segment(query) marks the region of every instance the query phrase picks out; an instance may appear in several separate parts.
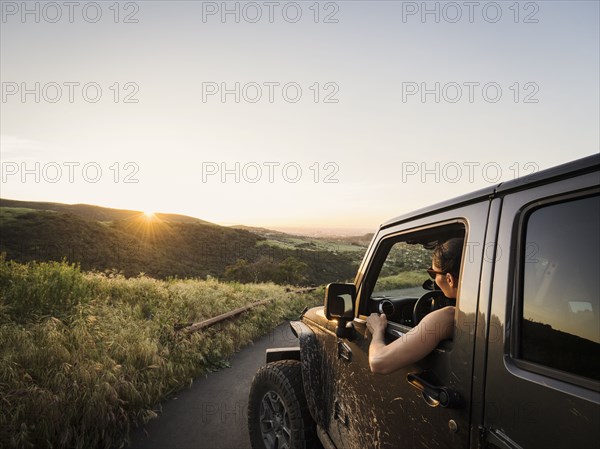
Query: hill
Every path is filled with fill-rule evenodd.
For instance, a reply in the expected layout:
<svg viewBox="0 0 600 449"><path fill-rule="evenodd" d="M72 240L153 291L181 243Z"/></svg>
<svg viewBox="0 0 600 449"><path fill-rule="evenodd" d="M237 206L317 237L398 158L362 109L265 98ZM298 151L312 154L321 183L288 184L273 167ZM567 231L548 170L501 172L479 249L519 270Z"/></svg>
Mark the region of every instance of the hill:
<svg viewBox="0 0 600 449"><path fill-rule="evenodd" d="M36 202L5 199L0 198L0 207L21 208L36 210L69 213L80 217L89 220L106 222L133 219L143 214L142 211L109 208L85 204L68 204L49 202ZM173 222L192 223L213 224L194 217L176 214L171 214L159 213L155 215L163 221Z"/></svg>
<svg viewBox="0 0 600 449"><path fill-rule="evenodd" d="M282 235L286 235L286 233L262 227L258 227L242 225L234 225L229 228L236 229L247 230L247 231L263 236Z"/></svg>
<svg viewBox="0 0 600 449"><path fill-rule="evenodd" d="M140 212L128 211L75 205L74 210L78 213L64 212L71 206L54 203L37 203L2 200L1 204L10 204L14 207L0 207L0 252L6 253L7 259L21 262L65 260L78 263L87 271L118 271L131 278L141 273L160 279L171 277L186 278L204 278L208 276L243 282L272 282L302 285L314 285L352 279L365 248L355 246L350 249L291 236L279 235L268 238L243 229L233 229L193 219L189 222L164 220L165 213L148 217ZM119 214L127 218L118 219Z"/></svg>
<svg viewBox="0 0 600 449"><path fill-rule="evenodd" d="M327 238L286 233L266 228L240 225L235 225L230 228L246 230L264 238L263 244L278 248L301 249L307 249L331 251L338 253L341 252L355 252L362 257L366 248L373 237L372 233L359 236L340 236Z"/></svg>

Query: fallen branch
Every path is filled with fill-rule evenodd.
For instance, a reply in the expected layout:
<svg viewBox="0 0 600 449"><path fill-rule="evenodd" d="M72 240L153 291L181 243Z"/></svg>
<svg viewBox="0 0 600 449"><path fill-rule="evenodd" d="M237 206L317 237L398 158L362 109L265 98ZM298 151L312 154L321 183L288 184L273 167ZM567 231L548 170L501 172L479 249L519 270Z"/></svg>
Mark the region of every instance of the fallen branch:
<svg viewBox="0 0 600 449"><path fill-rule="evenodd" d="M239 308L198 323L180 324L175 324L174 328L176 332L192 333L206 328L223 321L241 314L255 307L271 303L274 299L268 299ZM289 292L298 294L305 293L316 290L317 287L302 288L304 289L292 290L286 287L286 292Z"/></svg>
<svg viewBox="0 0 600 449"><path fill-rule="evenodd" d="M191 324L181 328L181 325L176 325L175 327L177 332L192 333L204 329L218 323L241 314L255 307L273 302L273 299L268 299L239 308L226 313L222 314L201 322Z"/></svg>

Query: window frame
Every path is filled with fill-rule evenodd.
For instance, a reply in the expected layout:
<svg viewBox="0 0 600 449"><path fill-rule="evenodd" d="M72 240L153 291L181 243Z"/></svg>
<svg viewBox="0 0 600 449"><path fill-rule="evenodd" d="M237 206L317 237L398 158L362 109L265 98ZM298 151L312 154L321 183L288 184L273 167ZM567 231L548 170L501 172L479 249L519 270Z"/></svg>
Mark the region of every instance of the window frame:
<svg viewBox="0 0 600 449"><path fill-rule="evenodd" d="M365 275L361 278L360 288L357 297L357 312L356 314L358 318L366 319L365 311L367 310L367 305L380 274L384 263L394 245L402 241L406 241L406 236L421 232L434 230L437 228L449 227L458 225L462 226L464 242L468 242L469 230L469 224L466 218L459 217L456 218L430 223L412 228L402 230L385 235L380 238L374 250L369 264L365 270ZM458 310L460 297L460 286L466 253L463 245L463 256L461 260L461 276L459 280L459 288L456 306ZM404 332L409 331L413 327L408 327L391 321L390 324Z"/></svg>
<svg viewBox="0 0 600 449"><path fill-rule="evenodd" d="M515 366L527 371L600 392L600 382L590 378L577 374L560 370L549 366L523 359L520 353L521 343L524 296L525 259L527 255L527 226L529 218L535 211L554 205L590 198L600 195L600 188L596 187L579 191L539 199L525 205L520 209L515 221L515 229L517 237L513 255L516 267L513 288L512 312L510 316L510 334L509 357Z"/></svg>

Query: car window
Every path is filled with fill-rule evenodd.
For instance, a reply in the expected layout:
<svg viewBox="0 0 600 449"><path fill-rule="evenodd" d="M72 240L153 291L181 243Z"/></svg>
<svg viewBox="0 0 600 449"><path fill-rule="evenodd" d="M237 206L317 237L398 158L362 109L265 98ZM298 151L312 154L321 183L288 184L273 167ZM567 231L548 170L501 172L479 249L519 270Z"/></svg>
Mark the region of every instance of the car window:
<svg viewBox="0 0 600 449"><path fill-rule="evenodd" d="M580 376L600 381L600 196L594 196L548 205L537 209L530 213L525 223L525 243L521 249L523 272L521 292L519 357L524 360Z"/></svg>
<svg viewBox="0 0 600 449"><path fill-rule="evenodd" d="M428 275L426 271L431 265L431 258L432 250L426 248L419 244L409 244L405 242L398 242L392 246L383 264L372 293L371 297L393 297L414 296L419 297L427 291L422 286L424 282L428 279Z"/></svg>
<svg viewBox="0 0 600 449"><path fill-rule="evenodd" d="M410 234L390 237L384 240L378 251L380 257L373 257L378 262L371 269L367 280L368 290L366 313L385 313L390 322L413 328L414 324L413 312L417 301L420 297L434 289L439 290L430 278L427 269L432 266L433 249L437 244L456 237L464 239L466 229L463 223L455 223L437 228L430 228ZM433 308L443 307L446 303L442 294L432 305L431 300L422 304L431 306L419 309L418 320Z"/></svg>

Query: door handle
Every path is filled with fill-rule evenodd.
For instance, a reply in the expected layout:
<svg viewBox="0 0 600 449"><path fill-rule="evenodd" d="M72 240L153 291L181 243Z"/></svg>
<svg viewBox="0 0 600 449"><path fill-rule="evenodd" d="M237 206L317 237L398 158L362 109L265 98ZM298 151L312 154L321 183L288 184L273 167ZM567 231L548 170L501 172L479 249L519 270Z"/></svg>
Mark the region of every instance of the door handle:
<svg viewBox="0 0 600 449"><path fill-rule="evenodd" d="M441 406L447 408L460 408L462 401L460 395L455 391L447 387L434 385L425 379L426 371L421 373L411 373L407 375L407 380L410 385L421 391L423 398L428 405L432 407Z"/></svg>
<svg viewBox="0 0 600 449"><path fill-rule="evenodd" d="M344 359L348 362L350 362L352 358L352 352L350 348L344 341L340 340L338 342L338 358L342 358Z"/></svg>

